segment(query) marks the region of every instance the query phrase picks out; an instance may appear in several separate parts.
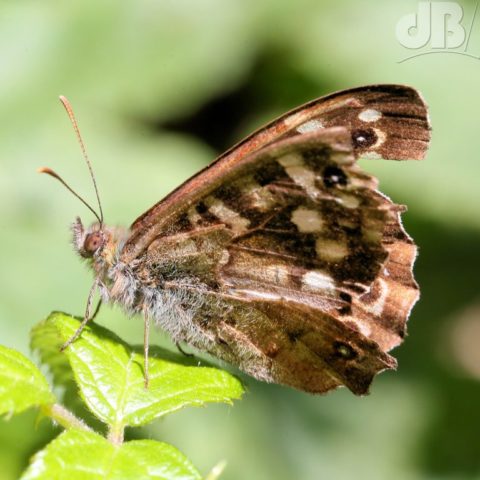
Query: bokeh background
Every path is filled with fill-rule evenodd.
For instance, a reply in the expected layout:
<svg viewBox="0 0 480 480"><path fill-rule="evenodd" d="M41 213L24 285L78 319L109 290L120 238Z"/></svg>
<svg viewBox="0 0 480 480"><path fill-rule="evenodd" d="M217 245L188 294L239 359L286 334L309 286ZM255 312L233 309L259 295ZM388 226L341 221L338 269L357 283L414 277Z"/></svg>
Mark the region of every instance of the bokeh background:
<svg viewBox="0 0 480 480"><path fill-rule="evenodd" d="M432 147L424 162L397 162L361 161L364 168L379 175L383 191L410 208L404 218L407 229L421 247L416 272L423 296L412 313L407 341L393 353L399 358L399 370L378 376L368 397L358 398L343 389L321 398L245 378L249 393L232 408L222 406L185 410L132 435L152 437L174 443L205 473L220 459L228 460L224 480L255 479L480 479L480 180L479 111L480 59L450 54L425 55L399 64L411 52L398 43L394 29L401 16L418 11L417 1L222 0L20 1L0 0L0 342L28 354L29 329L52 310L82 313L92 277L72 252L68 225L78 213L87 223L93 219L83 206L56 183L35 173L37 166L48 165L56 169L78 190L93 201L92 187L71 127L57 98L62 93L72 101L93 163L108 223L130 224L133 219L247 133L298 104L333 91L369 83L407 83L419 88L429 104L433 127ZM0 423L0 479L16 479L31 455L58 432L46 420L35 427L35 411ZM119 311L104 307L97 321L130 340L141 342L142 326L140 319L128 319ZM473 27L467 51L480 56L480 17ZM465 24L468 28L476 4L464 1ZM160 332L156 332L154 342L170 345Z"/></svg>

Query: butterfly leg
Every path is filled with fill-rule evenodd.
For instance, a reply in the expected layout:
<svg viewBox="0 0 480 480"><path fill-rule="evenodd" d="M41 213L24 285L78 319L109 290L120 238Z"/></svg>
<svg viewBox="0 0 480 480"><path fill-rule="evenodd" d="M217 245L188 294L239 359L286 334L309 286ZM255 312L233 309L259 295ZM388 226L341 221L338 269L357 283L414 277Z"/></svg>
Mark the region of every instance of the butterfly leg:
<svg viewBox="0 0 480 480"><path fill-rule="evenodd" d="M148 389L149 383L149 377L148 366L149 360L148 356L149 354L149 337L150 323L150 319L148 315L144 315L144 385L145 389Z"/></svg>
<svg viewBox="0 0 480 480"><path fill-rule="evenodd" d="M90 321L93 321L97 316L100 310L102 304L102 300L100 298L97 304L93 314L92 315L90 319Z"/></svg>
<svg viewBox="0 0 480 480"><path fill-rule="evenodd" d="M83 321L78 328L71 338L61 346L60 351L63 351L78 338L83 330L87 323L95 317L100 309L101 302L100 300L98 304L93 315L91 317L91 309L95 292L98 285L98 278L96 278L91 288L88 296L86 309Z"/></svg>
<svg viewBox="0 0 480 480"><path fill-rule="evenodd" d="M179 351L181 353L185 356L188 357L194 357L194 355L195 354L184 351L180 343L179 342L175 343L176 347Z"/></svg>

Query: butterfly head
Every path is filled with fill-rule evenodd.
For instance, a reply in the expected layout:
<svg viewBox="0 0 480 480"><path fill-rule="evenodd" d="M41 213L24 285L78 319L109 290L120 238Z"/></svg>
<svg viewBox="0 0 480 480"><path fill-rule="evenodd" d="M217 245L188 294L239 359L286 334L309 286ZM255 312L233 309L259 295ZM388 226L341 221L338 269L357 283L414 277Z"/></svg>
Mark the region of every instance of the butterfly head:
<svg viewBox="0 0 480 480"><path fill-rule="evenodd" d="M78 216L72 226L73 240L73 244L75 249L82 258L92 258L101 255L108 241L109 235L104 226L96 222L86 229L85 228L81 220Z"/></svg>
<svg viewBox="0 0 480 480"><path fill-rule="evenodd" d="M103 224L96 222L91 225L86 229L78 216L72 225L73 245L76 252L84 259L92 259L96 266L110 266L113 264L116 254L126 238L127 233L124 229L107 227Z"/></svg>

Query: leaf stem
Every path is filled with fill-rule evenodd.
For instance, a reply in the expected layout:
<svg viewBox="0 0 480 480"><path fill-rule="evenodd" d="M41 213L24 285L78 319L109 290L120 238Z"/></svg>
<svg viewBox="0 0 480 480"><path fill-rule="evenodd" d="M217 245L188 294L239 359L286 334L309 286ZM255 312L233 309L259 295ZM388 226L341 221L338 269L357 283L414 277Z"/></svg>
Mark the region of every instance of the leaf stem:
<svg viewBox="0 0 480 480"><path fill-rule="evenodd" d="M122 424L118 424L116 425L111 425L108 433L107 440L114 444L115 445L120 445L123 443L124 439L124 425Z"/></svg>
<svg viewBox="0 0 480 480"><path fill-rule="evenodd" d="M42 405L40 408L43 414L49 417L64 428L67 429L76 428L85 431L94 432L87 424L77 417L70 411L63 406L56 403L52 404Z"/></svg>
<svg viewBox="0 0 480 480"><path fill-rule="evenodd" d="M221 460L221 461L217 463L207 475L204 480L217 480L224 470L227 464L226 460Z"/></svg>

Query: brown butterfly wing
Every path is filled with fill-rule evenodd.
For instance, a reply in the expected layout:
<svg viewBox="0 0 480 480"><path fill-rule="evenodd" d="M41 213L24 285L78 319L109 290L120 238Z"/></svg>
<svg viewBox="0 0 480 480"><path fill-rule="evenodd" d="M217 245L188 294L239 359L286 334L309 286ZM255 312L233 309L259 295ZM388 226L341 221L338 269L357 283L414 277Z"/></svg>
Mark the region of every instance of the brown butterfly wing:
<svg viewBox="0 0 480 480"><path fill-rule="evenodd" d="M242 370L259 379L286 385L312 393L324 393L341 385L347 386L354 394L361 395L367 393L372 380L378 372L396 367L395 359L383 351L378 344L361 333L353 326L349 325L333 314L328 314L303 303L270 301L257 299L247 304L250 309L234 308L230 316L220 321L216 327L219 343L213 353L223 359L239 366ZM246 317L251 319L246 322Z"/></svg>
<svg viewBox="0 0 480 480"><path fill-rule="evenodd" d="M375 190L376 181L356 167L351 132L344 128L328 128L307 132L277 141L224 167L222 161L185 184L183 190L190 193L177 207L165 205L161 230L155 224L140 237L145 244L136 260L138 272L145 278L162 277L162 289L172 292L172 298L181 299L171 307L178 311L175 340L184 340L238 366L259 379L290 385L311 392L322 393L344 383L356 394L364 394L377 371L396 366L395 360L384 352L401 341L408 313L417 297L417 288L411 273L416 249L400 225L397 206ZM173 331L172 325L163 324L166 330ZM141 220L138 229L149 224ZM126 259L132 251L127 249L124 254Z"/></svg>
<svg viewBox="0 0 480 480"><path fill-rule="evenodd" d="M423 157L430 135L426 108L418 93L407 87L387 85L360 88L328 96L296 109L247 138L143 215L132 225L132 234L123 251L122 260L127 263L135 259L140 273L150 279L160 272L164 282L162 288L181 300L169 306L179 313L175 320L184 327L165 324L176 340L184 340L234 364L257 378L287 384L310 392L325 392L342 383L358 394L365 393L373 377L378 371L395 366L395 360L384 352L401 342L408 314L419 294L411 272L416 249L400 225L399 208L375 190L376 182L357 168L353 161L358 155L402 159ZM329 129L337 124L347 129Z"/></svg>
<svg viewBox="0 0 480 480"><path fill-rule="evenodd" d="M319 129L338 126L347 128L351 137L355 156L366 156L402 160L423 158L428 147L430 136L430 129L427 108L419 93L410 87L399 85L371 85L338 92L310 102L293 110L255 132L225 153L203 170L187 181L142 215L131 225L132 234L123 251L123 260L128 262L140 255L156 236L167 228L171 229L178 220L178 212L185 212L211 189L224 182L225 175L240 161L252 153L270 144L291 136L302 136Z"/></svg>
<svg viewBox="0 0 480 480"><path fill-rule="evenodd" d="M285 384L314 393L323 393L343 383L356 394L365 394L375 374L382 370L396 367L396 361L385 352L401 340L408 312L397 309L387 323L376 325L377 317L383 318L385 306L391 304L397 292L385 279L381 285L384 290L380 296L370 290L384 276L392 235L407 239L398 221L398 207L374 190L376 181L356 168L348 132L342 129L330 129L275 144L256 155L256 164L263 165L262 176L271 179L264 187L273 197L257 192L252 196L252 184L244 178L236 184L217 189L213 195L231 208L235 206L249 222L245 230L238 217L231 220L237 224L237 231L227 247L229 254L218 273L224 291L244 303L243 308L233 308L228 317L221 318L216 327L217 337L223 341L212 350L214 354L234 363L255 377ZM415 254L413 249L411 257L403 259L402 265L409 273L401 284L409 310L417 296L417 288L410 273ZM302 181L302 170L313 173L319 183ZM283 169L275 172L271 162L279 164ZM336 174L339 181L332 183L332 174ZM249 351L246 361L241 353ZM262 205L265 209L263 216L259 210Z"/></svg>

